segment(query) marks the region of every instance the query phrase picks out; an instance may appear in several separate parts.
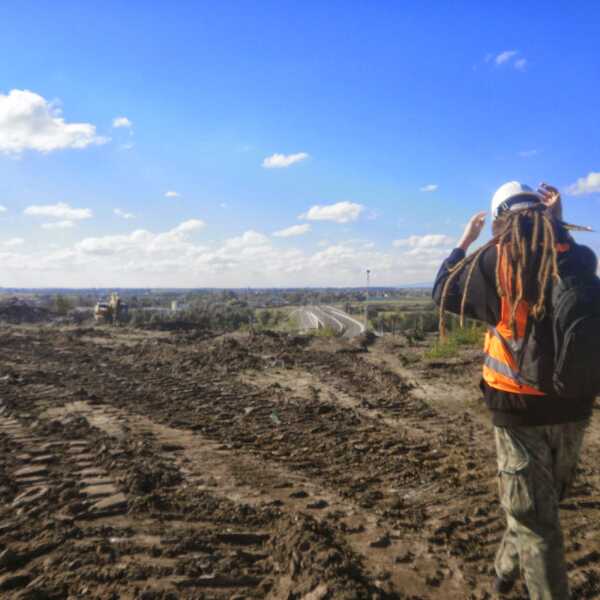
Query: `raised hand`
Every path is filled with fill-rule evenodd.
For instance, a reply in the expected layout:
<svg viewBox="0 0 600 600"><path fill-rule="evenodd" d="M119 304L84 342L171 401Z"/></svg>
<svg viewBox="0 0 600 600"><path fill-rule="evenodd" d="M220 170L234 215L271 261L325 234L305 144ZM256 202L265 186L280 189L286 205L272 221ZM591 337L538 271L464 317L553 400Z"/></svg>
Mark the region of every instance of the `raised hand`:
<svg viewBox="0 0 600 600"><path fill-rule="evenodd" d="M462 249L466 252L472 243L477 240L485 224L486 212L479 212L472 216L466 227L458 247Z"/></svg>
<svg viewBox="0 0 600 600"><path fill-rule="evenodd" d="M537 190L542 202L557 220L562 220L562 202L560 193L558 189L544 182L541 182Z"/></svg>

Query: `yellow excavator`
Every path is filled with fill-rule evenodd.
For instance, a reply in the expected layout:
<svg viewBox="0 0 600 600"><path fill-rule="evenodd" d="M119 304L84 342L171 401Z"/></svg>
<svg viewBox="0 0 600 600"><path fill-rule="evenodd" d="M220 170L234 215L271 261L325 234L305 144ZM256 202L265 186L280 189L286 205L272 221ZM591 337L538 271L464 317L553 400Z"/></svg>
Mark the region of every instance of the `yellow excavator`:
<svg viewBox="0 0 600 600"><path fill-rule="evenodd" d="M123 303L119 296L116 292L113 292L108 302L99 302L95 305L94 312L94 317L96 322L117 325L122 322L127 313L127 305Z"/></svg>

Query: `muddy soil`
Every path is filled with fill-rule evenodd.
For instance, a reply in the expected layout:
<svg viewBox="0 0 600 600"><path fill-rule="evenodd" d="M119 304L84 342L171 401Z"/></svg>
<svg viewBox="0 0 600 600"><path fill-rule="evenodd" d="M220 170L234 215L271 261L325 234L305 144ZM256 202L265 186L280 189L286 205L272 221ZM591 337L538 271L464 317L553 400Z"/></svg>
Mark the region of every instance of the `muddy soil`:
<svg viewBox="0 0 600 600"><path fill-rule="evenodd" d="M448 361L426 362L419 347L409 347L396 339L380 339L368 348L344 341L277 334L218 336L116 330L6 326L0 329L0 598L284 599L491 599L493 556L504 526L496 495L495 459L491 426L477 394L480 353L471 349ZM600 445L599 424L591 425L577 483L562 512L573 598L600 598L600 466L595 458ZM521 584L511 598L526 598Z"/></svg>
<svg viewBox="0 0 600 600"><path fill-rule="evenodd" d="M0 323L19 324L46 323L58 316L48 309L34 305L24 300L13 297L0 301Z"/></svg>

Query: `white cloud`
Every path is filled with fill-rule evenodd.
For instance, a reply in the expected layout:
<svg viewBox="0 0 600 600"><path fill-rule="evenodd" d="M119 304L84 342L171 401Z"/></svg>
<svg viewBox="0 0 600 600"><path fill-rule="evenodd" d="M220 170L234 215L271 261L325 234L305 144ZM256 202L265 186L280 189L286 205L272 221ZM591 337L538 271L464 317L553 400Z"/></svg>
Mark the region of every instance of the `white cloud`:
<svg viewBox="0 0 600 600"><path fill-rule="evenodd" d="M63 220L59 221L41 224L41 228L49 230L56 229L62 229L73 228L76 224L71 220Z"/></svg>
<svg viewBox="0 0 600 600"><path fill-rule="evenodd" d="M122 210L118 208L117 208L112 211L115 215L127 220L135 218L135 216L133 213L129 213Z"/></svg>
<svg viewBox="0 0 600 600"><path fill-rule="evenodd" d="M168 198L175 198L180 196L180 194L178 192L174 191L168 191L166 192L165 192L164 196Z"/></svg>
<svg viewBox="0 0 600 600"><path fill-rule="evenodd" d="M204 221L193 219L184 222L174 228L163 233L154 233L141 229L125 235L114 235L86 238L77 243L74 248L76 253L86 256L111 256L120 257L124 260L138 261L141 272L151 267L151 263L144 262L147 257L180 258L191 257L204 249L189 242L188 234L204 227Z"/></svg>
<svg viewBox="0 0 600 600"><path fill-rule="evenodd" d="M505 50L496 55L487 54L484 61L487 63L493 62L496 66L509 65L520 71L525 71L527 67L528 63L527 59L521 56L518 50Z"/></svg>
<svg viewBox="0 0 600 600"><path fill-rule="evenodd" d="M399 239L392 242L393 246L399 248L405 247L422 249L427 248L437 248L450 246L454 241L453 237L441 234L428 234L423 236L413 235L404 239Z"/></svg>
<svg viewBox="0 0 600 600"><path fill-rule="evenodd" d="M88 123L67 123L61 115L61 110L54 104L50 103L41 96L30 91L13 89L6 95L0 94L0 151L9 154L18 154L26 150L34 150L44 153L68 148L81 149L93 144L105 144L110 139L96 135L96 127Z"/></svg>
<svg viewBox="0 0 600 600"><path fill-rule="evenodd" d="M182 223L172 230L173 232L184 233L189 233L193 231L196 231L205 227L205 222L201 220L197 219L190 219Z"/></svg>
<svg viewBox="0 0 600 600"><path fill-rule="evenodd" d="M587 176L580 178L573 184L567 188L567 194L575 196L596 193L600 193L600 172L590 172Z"/></svg>
<svg viewBox="0 0 600 600"><path fill-rule="evenodd" d="M514 63L514 67L518 70L522 71L526 70L527 64L528 64L526 59L524 58L519 58L521 59L517 59Z"/></svg>
<svg viewBox="0 0 600 600"><path fill-rule="evenodd" d="M519 51L513 50L507 50L502 52L495 56L494 60L497 65L501 65L507 63L517 55Z"/></svg>
<svg viewBox="0 0 600 600"><path fill-rule="evenodd" d="M316 250L283 247L273 237L251 230L225 240L197 243L193 238L194 231L201 227L196 219L163 232L155 232L139 229L126 234L91 237L69 244L65 240L59 248L31 249L26 245L21 248L0 248L0 276L5 286L24 287L40 286L161 287L236 287L359 286L364 284L364 270L371 267L373 278L381 285L399 285L431 282L448 250L442 247L411 245L388 251L378 251L369 240L359 239L333 243L325 241Z"/></svg>
<svg viewBox="0 0 600 600"><path fill-rule="evenodd" d="M53 205L33 205L28 207L24 210L24 214L30 216L40 216L73 221L89 219L93 217L93 213L91 209L87 208L72 208L66 203L61 202Z"/></svg>
<svg viewBox="0 0 600 600"><path fill-rule="evenodd" d="M420 188L420 191L423 192L432 192L437 191L439 186L436 184L428 184Z"/></svg>
<svg viewBox="0 0 600 600"><path fill-rule="evenodd" d="M406 253L406 256L412 259L422 260L427 259L432 259L440 262L444 258L449 254L450 248L449 246L445 247L433 247L420 246L409 249Z"/></svg>
<svg viewBox="0 0 600 600"><path fill-rule="evenodd" d="M253 230L250 230L237 237L231 238L225 241L225 247L227 248L234 249L252 247L264 245L270 243L267 236Z"/></svg>
<svg viewBox="0 0 600 600"><path fill-rule="evenodd" d="M3 247L14 247L23 245L25 241L24 239L19 237L15 237L2 242Z"/></svg>
<svg viewBox="0 0 600 600"><path fill-rule="evenodd" d="M121 116L119 117L115 117L112 122L113 129L114 128L131 128L133 125L131 121L126 117L125 116Z"/></svg>
<svg viewBox="0 0 600 600"><path fill-rule="evenodd" d="M279 237L283 237L283 238L299 236L303 235L307 233L311 230L310 224L304 224L300 225L296 225L274 232L272 236Z"/></svg>
<svg viewBox="0 0 600 600"><path fill-rule="evenodd" d="M7 211L7 208L5 206L1 205L0 206L0 213L3 213Z"/></svg>
<svg viewBox="0 0 600 600"><path fill-rule="evenodd" d="M365 208L363 205L346 201L330 205L316 205L312 207L305 213L298 217L302 219L317 221L332 221L338 223L346 223L356 221Z"/></svg>
<svg viewBox="0 0 600 600"><path fill-rule="evenodd" d="M302 152L288 155L280 154L274 154L264 159L262 165L265 168L283 168L288 167L295 163L302 161L309 158L309 153Z"/></svg>

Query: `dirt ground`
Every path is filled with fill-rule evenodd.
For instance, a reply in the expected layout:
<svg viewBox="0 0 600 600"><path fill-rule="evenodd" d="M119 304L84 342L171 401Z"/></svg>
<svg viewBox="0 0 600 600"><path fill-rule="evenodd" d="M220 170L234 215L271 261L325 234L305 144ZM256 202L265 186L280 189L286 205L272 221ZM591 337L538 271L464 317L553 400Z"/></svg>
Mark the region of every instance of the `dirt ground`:
<svg viewBox="0 0 600 600"><path fill-rule="evenodd" d="M204 334L144 333L111 329L4 326L0 330L0 597L26 599L92 598L193 599L478 599L491 598L493 556L504 526L497 499L492 429L478 393L480 353L471 350L452 360L432 362L417 360L423 348L406 348L399 339L380 339L365 352L348 341L277 334L212 336ZM596 421L589 432L573 496L564 502L562 513L573 598L600 598L600 426ZM512 598L527 597L521 584Z"/></svg>

